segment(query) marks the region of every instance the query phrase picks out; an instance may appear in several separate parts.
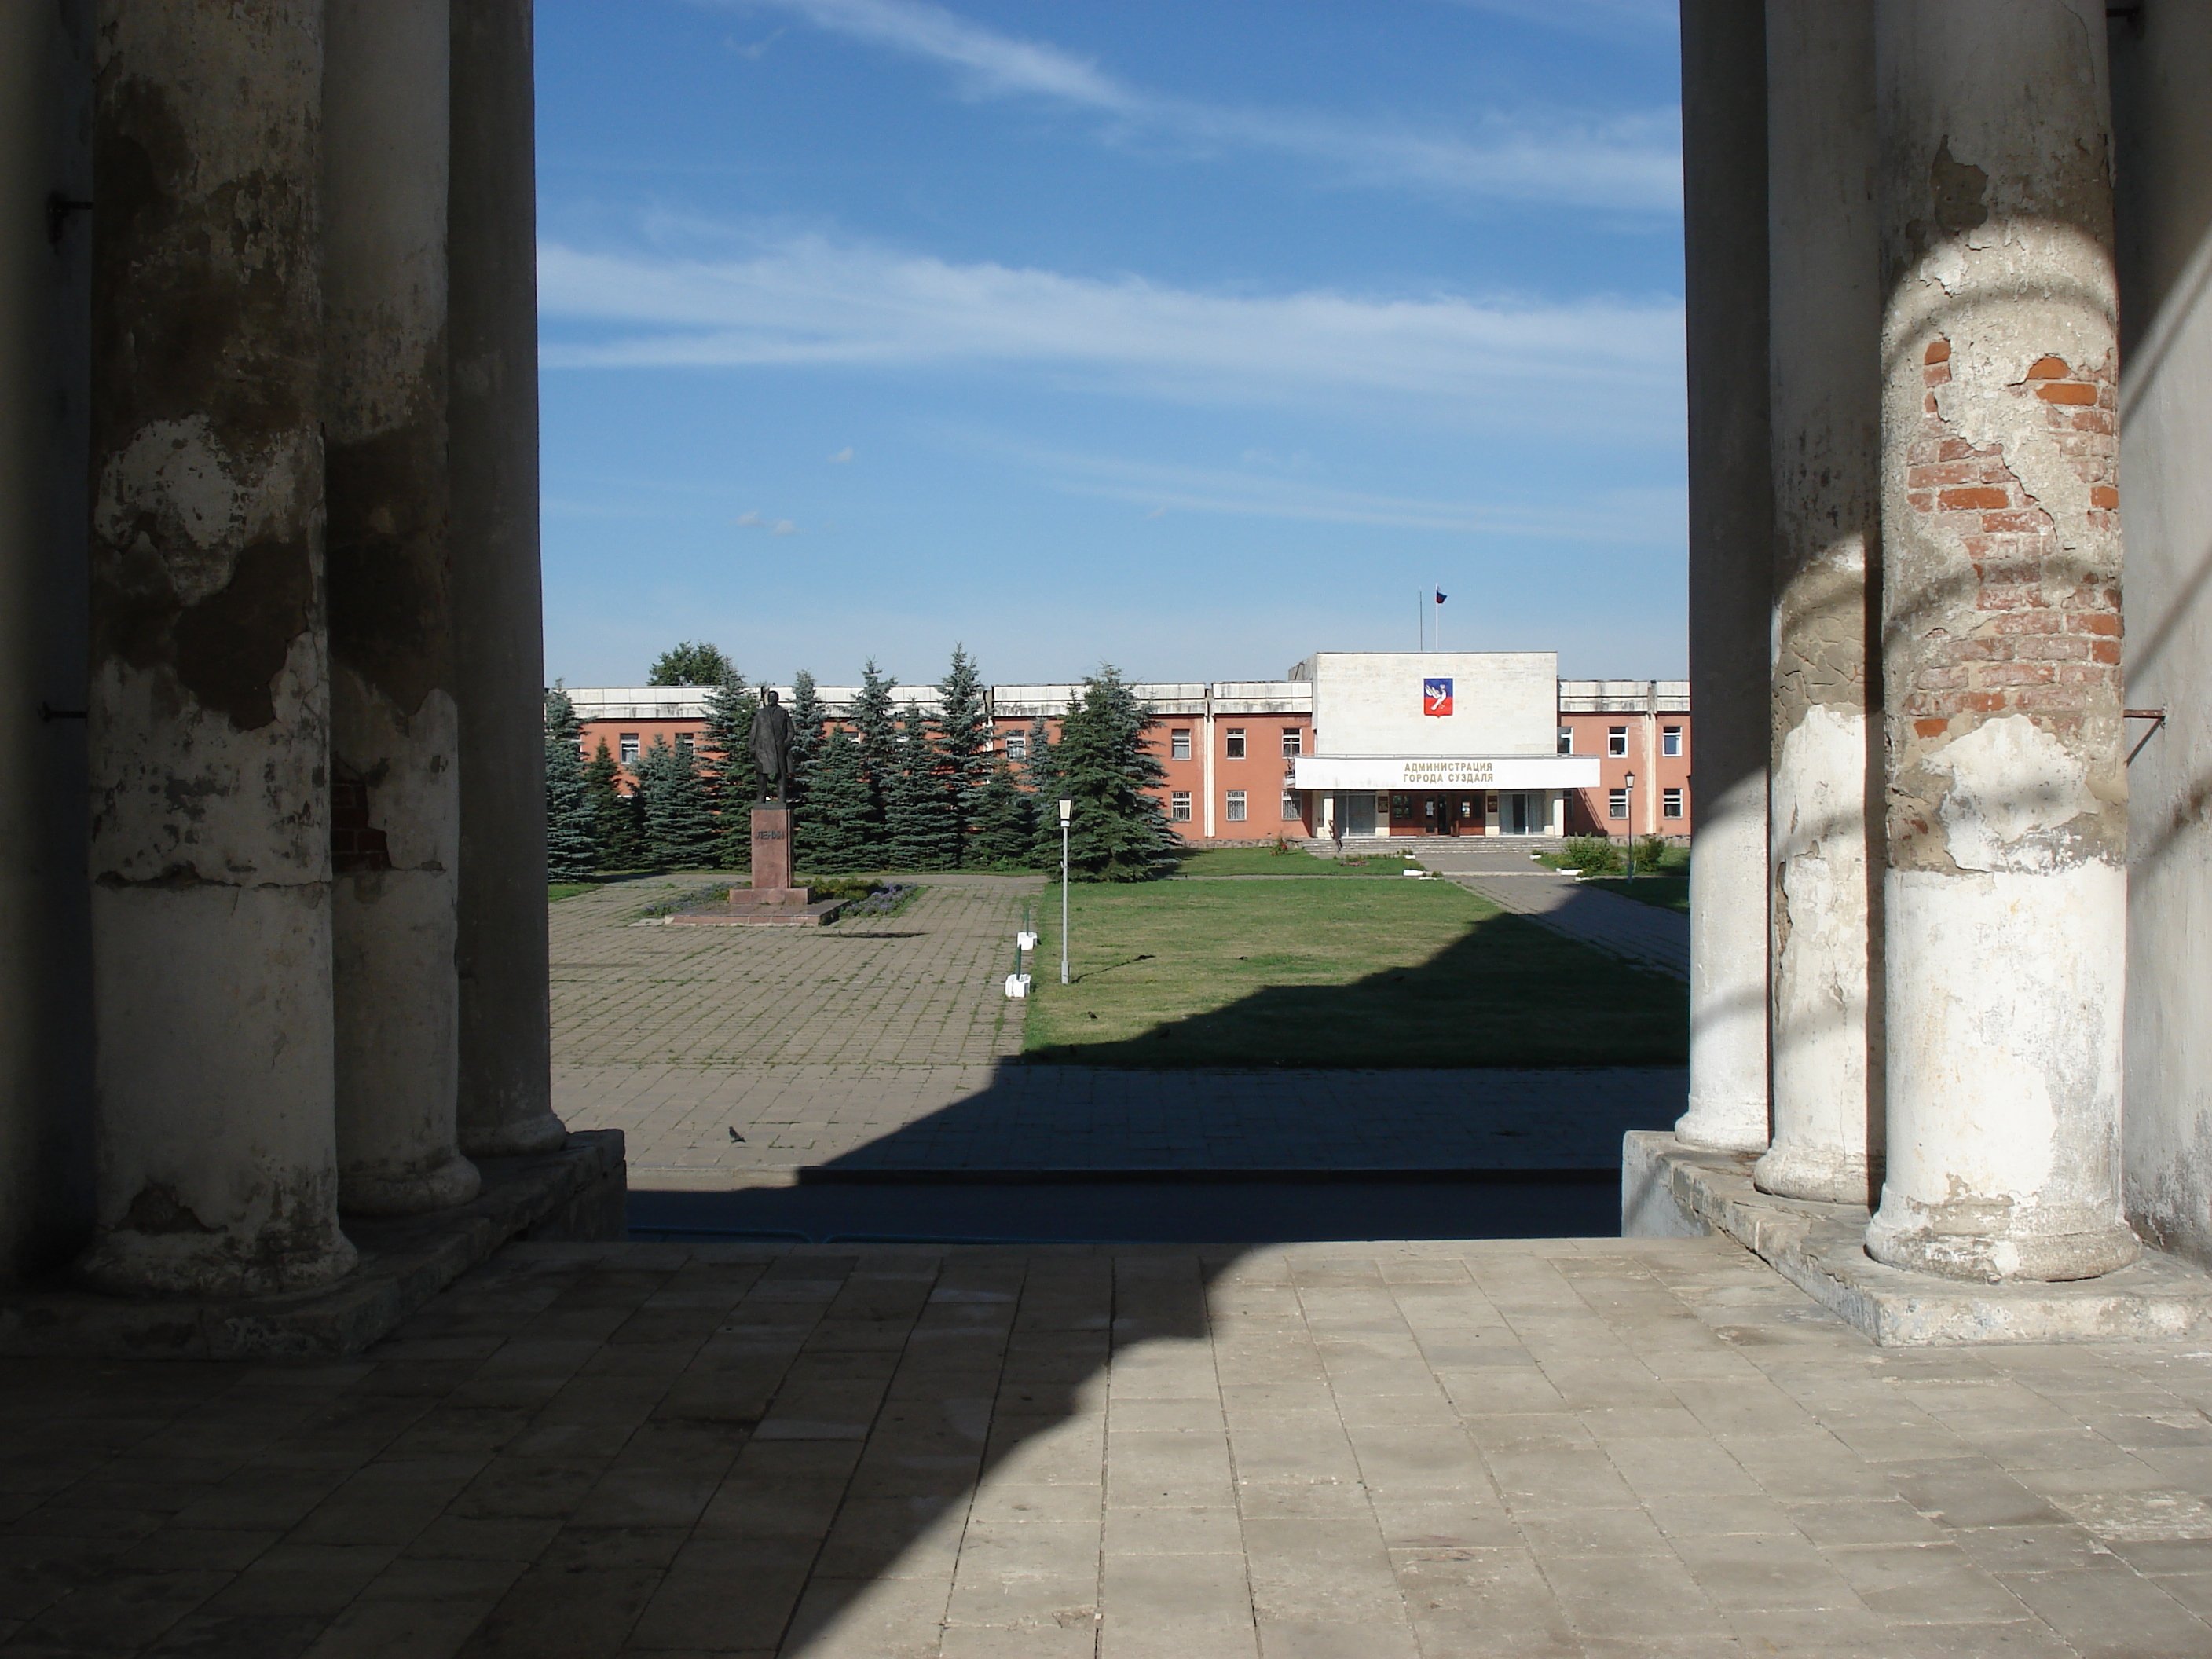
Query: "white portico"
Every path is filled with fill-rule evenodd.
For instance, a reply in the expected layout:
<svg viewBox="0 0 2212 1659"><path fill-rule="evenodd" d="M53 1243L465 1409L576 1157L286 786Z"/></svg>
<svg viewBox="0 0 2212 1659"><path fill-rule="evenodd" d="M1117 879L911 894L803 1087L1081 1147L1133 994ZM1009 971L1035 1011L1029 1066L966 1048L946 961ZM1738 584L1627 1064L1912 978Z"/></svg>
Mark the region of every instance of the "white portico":
<svg viewBox="0 0 2212 1659"><path fill-rule="evenodd" d="M1599 784L1597 758L1559 754L1557 659L1552 653L1317 653L1292 668L1288 678L1313 686L1313 751L1295 760L1294 787L1317 794L1316 826L1348 838L1431 836L1558 836L1565 833L1566 792Z"/></svg>

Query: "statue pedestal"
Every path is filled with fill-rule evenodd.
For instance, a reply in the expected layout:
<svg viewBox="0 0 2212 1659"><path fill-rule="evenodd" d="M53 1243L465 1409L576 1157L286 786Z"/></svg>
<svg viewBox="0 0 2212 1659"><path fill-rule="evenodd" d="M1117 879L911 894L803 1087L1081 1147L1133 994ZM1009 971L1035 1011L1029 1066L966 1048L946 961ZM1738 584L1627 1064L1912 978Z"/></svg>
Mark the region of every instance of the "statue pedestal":
<svg viewBox="0 0 2212 1659"><path fill-rule="evenodd" d="M812 903L808 888L793 885L792 811L787 805L771 802L751 808L750 885L732 888L726 907L707 906L667 918L672 923L686 925L744 923L783 926L820 926L834 919L849 900L833 899Z"/></svg>
<svg viewBox="0 0 2212 1659"><path fill-rule="evenodd" d="M788 805L779 802L755 805L750 811L750 882L747 889L732 889L730 902L757 908L806 906L810 896L806 889L793 885L792 811Z"/></svg>

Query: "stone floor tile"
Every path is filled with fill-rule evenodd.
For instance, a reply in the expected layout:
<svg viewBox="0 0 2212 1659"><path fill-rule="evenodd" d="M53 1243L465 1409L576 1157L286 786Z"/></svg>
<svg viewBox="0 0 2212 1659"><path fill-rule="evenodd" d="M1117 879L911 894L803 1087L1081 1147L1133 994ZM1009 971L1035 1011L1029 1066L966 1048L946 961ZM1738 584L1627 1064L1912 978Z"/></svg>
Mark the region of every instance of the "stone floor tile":
<svg viewBox="0 0 2212 1659"><path fill-rule="evenodd" d="M1256 1622L1261 1659L1419 1659L1419 1643L1409 1624L1403 1622L1344 1622L1305 1619L1276 1620L1262 1616Z"/></svg>
<svg viewBox="0 0 2212 1659"><path fill-rule="evenodd" d="M1534 1557L1525 1549L1405 1549L1393 1553L1398 1584L1421 1651L1431 1659L1580 1659L1583 1650Z"/></svg>
<svg viewBox="0 0 2212 1659"><path fill-rule="evenodd" d="M1103 1548L1107 1555L1199 1554L1240 1553L1243 1548L1241 1519L1234 1509L1186 1506L1155 1508L1115 1507L1104 1513Z"/></svg>
<svg viewBox="0 0 2212 1659"><path fill-rule="evenodd" d="M2026 1607L1991 1575L1978 1567L1952 1544L1869 1545L1833 1547L1822 1551L1826 1559L1870 1609L1898 1624L1945 1623L2005 1623L2025 1615Z"/></svg>
<svg viewBox="0 0 2212 1659"><path fill-rule="evenodd" d="M793 1616L783 1650L811 1659L939 1659L943 1648L948 1589L946 1579L844 1580L825 1576L812 1580ZM1080 1632L1086 1644L1091 1638L1091 1620L1085 1616Z"/></svg>
<svg viewBox="0 0 2212 1659"><path fill-rule="evenodd" d="M613 1569L589 1573L534 1569L522 1576L488 1612L479 1611L470 1632L454 1650L477 1659L601 1659L620 1650L661 1584L663 1573L653 1569ZM362 1601L350 1609L370 1628L384 1628L396 1615L382 1615L380 1610L434 1607L437 1603Z"/></svg>
<svg viewBox="0 0 2212 1659"><path fill-rule="evenodd" d="M398 1545L323 1545L286 1541L262 1552L253 1562L202 1605L208 1613L229 1615L276 1616L335 1614L386 1568L398 1553Z"/></svg>
<svg viewBox="0 0 2212 1659"><path fill-rule="evenodd" d="M135 1649L155 1641L223 1586L230 1575L204 1571L127 1572L119 1571L102 1575L98 1581L64 1595L28 1622L15 1640L19 1646L49 1644L65 1650Z"/></svg>
<svg viewBox="0 0 2212 1659"><path fill-rule="evenodd" d="M2087 1659L2200 1659L2212 1650L2212 1627L2152 1581L2115 1562L2103 1567L2048 1573L2005 1573L2000 1577L2003 1585Z"/></svg>
<svg viewBox="0 0 2212 1659"><path fill-rule="evenodd" d="M1638 1496L1603 1452L1594 1449L1543 1449L1530 1450L1503 1450L1486 1453L1493 1481L1506 1502L1518 1511L1589 1507L1605 1508L1638 1507Z"/></svg>
<svg viewBox="0 0 2212 1659"><path fill-rule="evenodd" d="M302 1659L453 1659L471 1639L494 1610L495 1602L358 1601L331 1621L305 1653ZM496 1636L491 1644L477 1648L479 1654L519 1659L526 1648L500 1645Z"/></svg>
<svg viewBox="0 0 2212 1659"><path fill-rule="evenodd" d="M1704 1594L1725 1610L1760 1609L1773 1611L1816 1609L1863 1610L1854 1591L1808 1541L1795 1534L1757 1534L1676 1537L1670 1540L1676 1555L1686 1565Z"/></svg>
<svg viewBox="0 0 2212 1659"><path fill-rule="evenodd" d="M1594 1556L1612 1559L1638 1555L1665 1557L1672 1555L1670 1542L1646 1510L1629 1508L1530 1510L1516 1514L1514 1518L1528 1547L1540 1560L1559 1556Z"/></svg>
<svg viewBox="0 0 2212 1659"><path fill-rule="evenodd" d="M1542 1559L1544 1572L1571 1626L1584 1638L1606 1638L1625 1640L1729 1638L1729 1630L1723 1614L1687 1566L1672 1556L1559 1556Z"/></svg>
<svg viewBox="0 0 2212 1659"><path fill-rule="evenodd" d="M319 1638L327 1621L320 1617L214 1613L204 1611L190 1614L171 1627L148 1652L149 1659L297 1659Z"/></svg>

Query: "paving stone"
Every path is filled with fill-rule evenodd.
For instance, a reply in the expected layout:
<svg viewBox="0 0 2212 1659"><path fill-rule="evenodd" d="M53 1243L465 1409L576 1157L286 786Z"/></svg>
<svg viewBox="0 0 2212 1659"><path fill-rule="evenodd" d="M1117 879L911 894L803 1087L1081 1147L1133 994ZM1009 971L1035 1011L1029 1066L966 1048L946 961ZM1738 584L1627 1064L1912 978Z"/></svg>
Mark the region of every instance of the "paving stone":
<svg viewBox="0 0 2212 1659"><path fill-rule="evenodd" d="M2212 1504L2166 1430L2208 1369L2185 1344L1984 1350L1970 1356L1875 1349L1723 1239L1341 1244L1237 1252L519 1246L454 1287L459 1319L503 1301L524 1314L465 1360L393 1344L356 1370L302 1382L278 1365L88 1369L46 1360L0 1369L0 1462L41 1473L0 1534L0 1631L8 1653L386 1656L526 1655L991 1656L2151 1656L2212 1653ZM1681 1364L1662 1376L1638 1344L1658 1329ZM131 1506L198 1470L181 1507ZM712 1409L717 1376L753 1415ZM165 1442L180 1418L194 1425L191 1455ZM2061 1468L2010 1462L2065 1445ZM1373 1401L1425 1401L1401 1420Z"/></svg>

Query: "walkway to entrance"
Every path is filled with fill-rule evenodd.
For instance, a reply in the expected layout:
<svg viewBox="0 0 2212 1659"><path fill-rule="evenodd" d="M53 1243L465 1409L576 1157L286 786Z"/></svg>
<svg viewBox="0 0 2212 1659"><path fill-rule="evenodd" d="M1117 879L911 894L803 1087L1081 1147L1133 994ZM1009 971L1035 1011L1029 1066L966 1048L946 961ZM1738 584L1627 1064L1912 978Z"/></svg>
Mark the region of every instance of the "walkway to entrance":
<svg viewBox="0 0 2212 1659"><path fill-rule="evenodd" d="M1533 860L1526 848L1488 839L1477 841L1411 841L1405 846L1422 864L1511 910L1583 943L1686 981L1689 974L1689 931L1687 919L1680 915L1580 885L1571 875L1552 871Z"/></svg>
<svg viewBox="0 0 2212 1659"><path fill-rule="evenodd" d="M2212 1651L2211 1359L2191 1344L1882 1352L1718 1239L1309 1246L1259 1250L781 1250L759 1246L514 1245L357 1362L319 1365L4 1364L9 1651L500 1659L691 1654L790 1659L1619 1659L1726 1654L2190 1657Z"/></svg>

